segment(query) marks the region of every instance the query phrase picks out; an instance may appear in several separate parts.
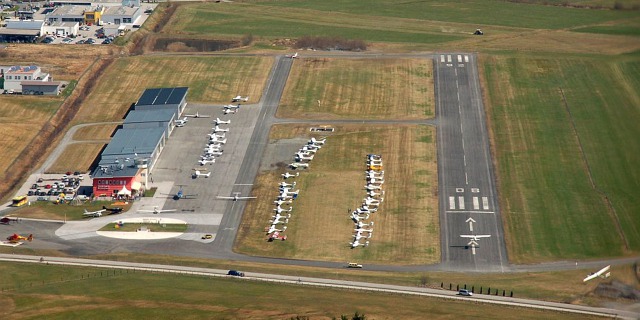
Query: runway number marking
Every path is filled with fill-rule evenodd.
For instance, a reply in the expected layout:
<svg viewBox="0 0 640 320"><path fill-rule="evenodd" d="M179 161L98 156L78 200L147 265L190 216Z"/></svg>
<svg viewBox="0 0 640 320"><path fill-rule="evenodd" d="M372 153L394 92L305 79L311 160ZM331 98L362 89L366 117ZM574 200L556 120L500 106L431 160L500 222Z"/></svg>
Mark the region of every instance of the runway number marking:
<svg viewBox="0 0 640 320"><path fill-rule="evenodd" d="M474 193L479 193L479 188L471 188L471 192Z"/></svg>

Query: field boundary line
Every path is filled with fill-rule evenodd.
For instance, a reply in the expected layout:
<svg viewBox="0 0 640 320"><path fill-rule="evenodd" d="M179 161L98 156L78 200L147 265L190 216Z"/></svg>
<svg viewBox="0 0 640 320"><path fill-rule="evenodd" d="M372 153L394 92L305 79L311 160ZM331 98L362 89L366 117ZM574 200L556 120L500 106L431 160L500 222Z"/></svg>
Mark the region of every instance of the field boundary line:
<svg viewBox="0 0 640 320"><path fill-rule="evenodd" d="M581 155L583 161L586 167L590 183L593 189L603 197L609 210L610 214L614 219L617 231L623 241L626 250L629 250L629 244L627 239L621 226L619 218L616 211L611 202L610 198L606 192L597 186L593 178L591 167L586 156L581 140L576 127L575 121L572 114L565 95L564 90L560 87L559 89L562 96L563 102L571 123L572 130L577 140Z"/></svg>

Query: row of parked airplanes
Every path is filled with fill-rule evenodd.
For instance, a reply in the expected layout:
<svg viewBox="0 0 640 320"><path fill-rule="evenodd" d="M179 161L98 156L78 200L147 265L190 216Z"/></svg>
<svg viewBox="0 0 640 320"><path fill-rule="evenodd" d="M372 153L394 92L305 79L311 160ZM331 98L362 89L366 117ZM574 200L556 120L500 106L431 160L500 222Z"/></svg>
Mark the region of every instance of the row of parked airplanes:
<svg viewBox="0 0 640 320"><path fill-rule="evenodd" d="M296 182L290 183L283 181L279 183L279 196L274 202L277 208L273 209L276 213L269 219L270 226L265 229L269 241L280 240L286 240L286 235L280 234L285 231L287 227L286 225L291 217L291 213L293 209L292 202L299 195L299 190L291 190L296 187ZM290 164L291 169L308 168L309 162L313 160L315 154L325 143L327 139L318 140L312 137L294 156L294 162ZM284 180L300 176L298 172L294 174L287 172L281 175ZM282 205L288 205L288 208L283 208Z"/></svg>
<svg viewBox="0 0 640 320"><path fill-rule="evenodd" d="M354 221L355 225L353 241L349 243L352 249L361 246L368 246L373 234L373 221L366 223L362 220L368 220L371 214L376 212L381 204L384 200L384 191L381 189L384 182L384 175L382 159L382 155L368 154L366 163L368 169L365 171L367 183L365 187L367 191L367 196L363 201L362 205L351 212L350 218Z"/></svg>

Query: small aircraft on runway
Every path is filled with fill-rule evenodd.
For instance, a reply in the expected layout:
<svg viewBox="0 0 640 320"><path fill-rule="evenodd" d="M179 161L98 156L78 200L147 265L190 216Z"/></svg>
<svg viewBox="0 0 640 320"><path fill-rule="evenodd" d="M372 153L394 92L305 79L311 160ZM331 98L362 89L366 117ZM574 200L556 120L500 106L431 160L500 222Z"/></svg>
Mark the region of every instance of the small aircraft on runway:
<svg viewBox="0 0 640 320"><path fill-rule="evenodd" d="M583 282L586 282L596 278L599 277L604 279L610 277L611 273L609 272L610 268L610 265L607 266L594 273L589 274L586 278L584 278Z"/></svg>
<svg viewBox="0 0 640 320"><path fill-rule="evenodd" d="M230 120L227 120L225 121L218 118L215 118L217 119L213 122L217 125L222 124L230 124Z"/></svg>
<svg viewBox="0 0 640 320"><path fill-rule="evenodd" d="M477 241L482 238L488 238L492 236L490 235L460 235L460 237L465 238L471 239L472 240Z"/></svg>
<svg viewBox="0 0 640 320"><path fill-rule="evenodd" d="M27 241L31 242L33 240L33 236L31 233L28 237L20 236L19 234L15 234L14 232L14 234L6 238L8 242L13 243L18 243L22 241Z"/></svg>
<svg viewBox="0 0 640 320"><path fill-rule="evenodd" d="M203 173L199 170L194 170L196 171L192 174L192 178L195 179L199 177L203 177L208 178L210 177L211 172L205 173Z"/></svg>
<svg viewBox="0 0 640 320"><path fill-rule="evenodd" d="M106 209L99 210L95 211L87 211L85 208L84 210L83 217L101 217L103 212L107 211L106 210Z"/></svg>
<svg viewBox="0 0 640 320"><path fill-rule="evenodd" d="M105 206L103 206L103 209L110 212L110 214L118 214L122 212L123 210L123 208L121 207L108 208Z"/></svg>
<svg viewBox="0 0 640 320"><path fill-rule="evenodd" d="M184 126L188 121L187 117L182 118L184 119L179 119L174 121L177 127L184 127Z"/></svg>
<svg viewBox="0 0 640 320"><path fill-rule="evenodd" d="M349 245L350 243L352 249L358 247L358 246L362 246L365 247L369 245L369 241L363 242L365 243L361 243L357 240L352 241L354 242L349 242Z"/></svg>
<svg viewBox="0 0 640 320"><path fill-rule="evenodd" d="M190 194L185 194L183 188L183 186L181 185L178 191L173 197L174 200L187 199L192 199L198 196L197 194L192 195Z"/></svg>
<svg viewBox="0 0 640 320"><path fill-rule="evenodd" d="M240 196L240 192L234 192L233 196L217 196L218 199L227 199L235 201L242 200L256 199L258 197L248 196Z"/></svg>
<svg viewBox="0 0 640 320"><path fill-rule="evenodd" d="M298 52L296 52L296 53L288 55L285 56L285 57L293 59L296 59L298 56Z"/></svg>
<svg viewBox="0 0 640 320"><path fill-rule="evenodd" d="M185 115L185 117L202 118L208 118L212 116L208 115L203 115L199 114L199 112L194 113L196 114L189 114Z"/></svg>
<svg viewBox="0 0 640 320"><path fill-rule="evenodd" d="M155 206L153 210L138 210L138 212L152 213L154 214L170 212L174 212L177 210L173 209L170 209L160 210L159 211L158 206Z"/></svg>
<svg viewBox="0 0 640 320"><path fill-rule="evenodd" d="M235 102L241 102L239 101L247 102L249 100L249 96L243 97L239 95L235 97L230 101Z"/></svg>
<svg viewBox="0 0 640 320"><path fill-rule="evenodd" d="M299 175L299 173L293 174L289 174L291 173L287 172L283 174L282 173L282 177L285 179L296 177L300 176Z"/></svg>

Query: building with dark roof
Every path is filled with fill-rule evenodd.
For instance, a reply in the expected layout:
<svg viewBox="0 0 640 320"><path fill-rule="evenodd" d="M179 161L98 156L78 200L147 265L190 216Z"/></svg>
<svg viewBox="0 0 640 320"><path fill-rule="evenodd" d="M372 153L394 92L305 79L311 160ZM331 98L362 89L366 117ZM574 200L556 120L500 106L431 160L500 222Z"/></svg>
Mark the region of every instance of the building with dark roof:
<svg viewBox="0 0 640 320"><path fill-rule="evenodd" d="M140 128L159 128L157 127L165 128L165 136L168 138L175 126L175 114L174 110L166 109L162 109L158 110L131 110L124 120L123 125L123 129Z"/></svg>
<svg viewBox="0 0 640 320"><path fill-rule="evenodd" d="M133 108L136 110L154 110L165 109L174 110L176 120L186 107L186 99L188 88L186 87L178 87L174 88L160 88L146 89Z"/></svg>

